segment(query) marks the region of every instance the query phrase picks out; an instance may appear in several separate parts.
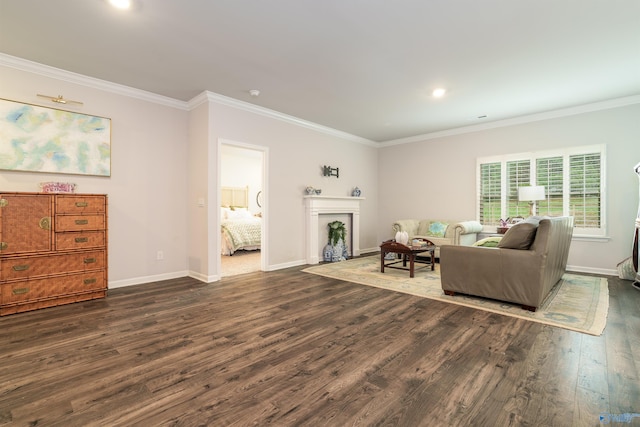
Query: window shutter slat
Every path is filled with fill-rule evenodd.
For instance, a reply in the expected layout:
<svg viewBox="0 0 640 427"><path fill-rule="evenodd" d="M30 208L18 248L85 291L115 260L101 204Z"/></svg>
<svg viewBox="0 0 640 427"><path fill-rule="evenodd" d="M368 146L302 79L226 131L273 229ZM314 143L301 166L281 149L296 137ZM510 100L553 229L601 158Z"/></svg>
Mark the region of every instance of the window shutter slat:
<svg viewBox="0 0 640 427"><path fill-rule="evenodd" d="M529 206L528 202L520 202L518 195L518 188L524 186L528 186L531 182L530 161L528 160L522 160L507 162L507 208L506 217L513 217L517 216L526 217L529 213Z"/></svg>
<svg viewBox="0 0 640 427"><path fill-rule="evenodd" d="M537 185L545 186L545 200L538 202L538 215L563 216L563 210L563 158L559 155L558 157L542 158L536 160L536 165Z"/></svg>
<svg viewBox="0 0 640 427"><path fill-rule="evenodd" d="M482 164L480 170L480 179L481 181L479 207L480 223L488 225L496 225L499 223L501 207L501 163L492 163Z"/></svg>

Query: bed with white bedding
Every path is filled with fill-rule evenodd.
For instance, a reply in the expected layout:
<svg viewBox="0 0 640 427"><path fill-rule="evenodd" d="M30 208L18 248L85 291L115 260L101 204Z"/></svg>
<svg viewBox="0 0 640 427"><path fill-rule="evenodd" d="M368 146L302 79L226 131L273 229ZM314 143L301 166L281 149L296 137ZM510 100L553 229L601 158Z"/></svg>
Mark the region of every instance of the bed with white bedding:
<svg viewBox="0 0 640 427"><path fill-rule="evenodd" d="M258 250L261 246L261 240L262 218L254 215L247 209L248 201L248 187L222 187L222 194L221 221L221 253L224 255L231 255L238 250Z"/></svg>

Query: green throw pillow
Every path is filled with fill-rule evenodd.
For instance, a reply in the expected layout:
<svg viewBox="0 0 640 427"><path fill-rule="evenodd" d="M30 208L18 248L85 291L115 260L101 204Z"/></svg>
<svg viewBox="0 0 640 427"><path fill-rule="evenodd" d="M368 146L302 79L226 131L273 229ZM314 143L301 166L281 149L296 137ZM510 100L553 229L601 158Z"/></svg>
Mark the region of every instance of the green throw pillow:
<svg viewBox="0 0 640 427"><path fill-rule="evenodd" d="M493 247L497 247L502 237L488 237L483 239L479 240L472 245L472 246Z"/></svg>
<svg viewBox="0 0 640 427"><path fill-rule="evenodd" d="M426 234L427 236L436 237L444 237L447 229L448 227L448 223L440 222L431 222L429 226L429 228Z"/></svg>

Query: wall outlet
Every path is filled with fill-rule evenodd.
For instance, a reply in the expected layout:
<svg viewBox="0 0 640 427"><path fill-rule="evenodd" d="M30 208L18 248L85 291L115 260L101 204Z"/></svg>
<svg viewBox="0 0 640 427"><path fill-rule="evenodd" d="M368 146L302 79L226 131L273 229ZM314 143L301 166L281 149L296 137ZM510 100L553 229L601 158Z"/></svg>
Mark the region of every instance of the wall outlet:
<svg viewBox="0 0 640 427"><path fill-rule="evenodd" d="M164 259L164 255L163 251L157 251L157 260L162 260Z"/></svg>

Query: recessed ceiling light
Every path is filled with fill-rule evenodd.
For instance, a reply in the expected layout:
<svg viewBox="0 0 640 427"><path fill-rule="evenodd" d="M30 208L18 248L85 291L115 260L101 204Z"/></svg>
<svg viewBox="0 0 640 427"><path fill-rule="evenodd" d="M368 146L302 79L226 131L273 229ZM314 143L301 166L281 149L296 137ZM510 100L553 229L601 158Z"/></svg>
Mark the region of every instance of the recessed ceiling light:
<svg viewBox="0 0 640 427"><path fill-rule="evenodd" d="M442 88L437 88L433 90L432 95L437 98L444 96L446 92L446 89Z"/></svg>
<svg viewBox="0 0 640 427"><path fill-rule="evenodd" d="M119 9L129 9L131 6L131 0L109 0L109 3L113 6Z"/></svg>

